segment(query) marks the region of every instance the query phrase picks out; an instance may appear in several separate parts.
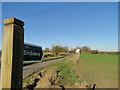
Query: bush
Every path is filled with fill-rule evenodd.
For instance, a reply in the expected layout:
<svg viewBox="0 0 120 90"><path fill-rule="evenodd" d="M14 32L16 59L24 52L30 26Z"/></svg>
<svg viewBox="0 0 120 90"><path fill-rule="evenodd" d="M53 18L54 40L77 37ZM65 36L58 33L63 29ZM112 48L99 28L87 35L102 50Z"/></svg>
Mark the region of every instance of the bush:
<svg viewBox="0 0 120 90"><path fill-rule="evenodd" d="M98 50L91 50L91 52L90 50L91 54L98 54Z"/></svg>

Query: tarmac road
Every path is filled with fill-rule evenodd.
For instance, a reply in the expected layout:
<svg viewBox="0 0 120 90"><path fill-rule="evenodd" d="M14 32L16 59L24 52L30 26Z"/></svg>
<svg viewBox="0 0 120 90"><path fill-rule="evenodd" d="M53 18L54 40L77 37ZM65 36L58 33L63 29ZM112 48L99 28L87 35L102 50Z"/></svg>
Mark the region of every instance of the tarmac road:
<svg viewBox="0 0 120 90"><path fill-rule="evenodd" d="M64 58L57 59L48 61L35 64L34 64L27 66L23 67L23 79L24 79L30 75L36 72L41 70L46 67L52 64L60 61L70 57L74 55L72 53L72 55L64 57Z"/></svg>
<svg viewBox="0 0 120 90"><path fill-rule="evenodd" d="M65 58L56 59L44 62L34 64L26 66L23 67L23 80L34 73L43 69L48 66L52 64L60 61L68 58L74 55L73 53L72 55L64 57ZM0 68L0 86L1 84L1 67ZM1 63L0 65L1 66Z"/></svg>

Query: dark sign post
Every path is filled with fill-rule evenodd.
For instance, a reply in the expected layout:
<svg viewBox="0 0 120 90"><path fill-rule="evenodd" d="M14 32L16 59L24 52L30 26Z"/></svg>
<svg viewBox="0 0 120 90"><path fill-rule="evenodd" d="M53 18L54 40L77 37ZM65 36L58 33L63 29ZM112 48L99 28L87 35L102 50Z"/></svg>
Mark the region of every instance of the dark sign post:
<svg viewBox="0 0 120 90"><path fill-rule="evenodd" d="M42 47L34 45L28 44L24 44L24 61L42 61L43 54Z"/></svg>
<svg viewBox="0 0 120 90"><path fill-rule="evenodd" d="M17 90L17 87L20 90L22 90L22 84L23 67L24 51L24 30L23 25L24 27L24 22L17 19L13 17L14 18L6 19L4 21L4 25L5 25L3 29L3 40L2 51L2 55L1 72L1 87L2 89L9 88L7 89L12 88L16 88L16 90Z"/></svg>

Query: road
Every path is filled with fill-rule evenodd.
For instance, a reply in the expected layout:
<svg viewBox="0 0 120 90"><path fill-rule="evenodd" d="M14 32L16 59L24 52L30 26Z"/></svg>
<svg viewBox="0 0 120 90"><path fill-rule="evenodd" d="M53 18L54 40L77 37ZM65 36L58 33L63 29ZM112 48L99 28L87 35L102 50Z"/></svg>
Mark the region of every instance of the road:
<svg viewBox="0 0 120 90"><path fill-rule="evenodd" d="M34 64L26 66L23 67L23 79L27 78L27 77L36 72L41 70L46 67L52 64L60 61L70 57L74 55L72 53L72 55L64 57L65 58L56 59L44 62ZM1 69L0 71L0 86L1 84ZM0 64L0 66L1 66L1 65Z"/></svg>
<svg viewBox="0 0 120 90"><path fill-rule="evenodd" d="M41 70L46 67L52 64L60 61L70 57L74 55L69 55L71 56L67 56L63 58L52 60L48 61L35 64L34 64L27 66L23 67L23 79L24 79L30 75L36 72Z"/></svg>

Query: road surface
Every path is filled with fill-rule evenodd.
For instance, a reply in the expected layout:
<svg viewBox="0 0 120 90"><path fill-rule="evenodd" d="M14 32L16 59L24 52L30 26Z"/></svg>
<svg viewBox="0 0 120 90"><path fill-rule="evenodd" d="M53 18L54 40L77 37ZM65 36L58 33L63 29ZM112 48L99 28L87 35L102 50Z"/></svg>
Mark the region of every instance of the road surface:
<svg viewBox="0 0 120 90"><path fill-rule="evenodd" d="M44 62L34 64L26 66L23 67L23 79L27 78L27 77L36 72L41 70L46 67L52 64L60 61L70 57L74 55L72 53L72 55L64 57L65 58L56 59ZM1 84L1 68L0 70L0 86ZM0 66L1 66L1 65L0 64Z"/></svg>
<svg viewBox="0 0 120 90"><path fill-rule="evenodd" d="M67 56L63 58L52 60L48 61L35 64L34 64L27 66L23 67L23 79L24 79L30 75L36 72L41 70L46 67L52 64L60 61L70 57L74 55L69 55L71 56Z"/></svg>

